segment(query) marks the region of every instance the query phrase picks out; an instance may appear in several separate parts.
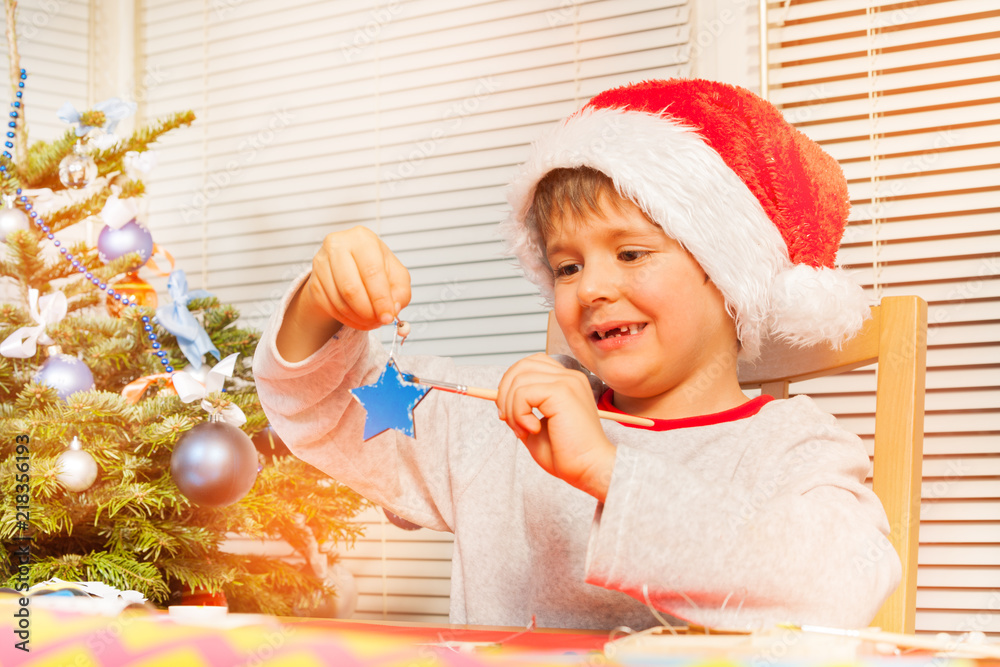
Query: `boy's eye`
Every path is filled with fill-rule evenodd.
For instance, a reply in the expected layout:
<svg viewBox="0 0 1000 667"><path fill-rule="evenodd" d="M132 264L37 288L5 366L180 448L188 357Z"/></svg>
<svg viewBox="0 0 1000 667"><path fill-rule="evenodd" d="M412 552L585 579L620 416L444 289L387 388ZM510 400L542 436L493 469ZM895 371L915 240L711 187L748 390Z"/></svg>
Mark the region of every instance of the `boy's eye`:
<svg viewBox="0 0 1000 667"><path fill-rule="evenodd" d="M556 267L554 271L556 278L563 277L572 275L579 271L581 265L577 264L567 264Z"/></svg>
<svg viewBox="0 0 1000 667"><path fill-rule="evenodd" d="M618 256L621 261L628 262L634 262L650 254L649 251L643 250L623 250L619 252Z"/></svg>

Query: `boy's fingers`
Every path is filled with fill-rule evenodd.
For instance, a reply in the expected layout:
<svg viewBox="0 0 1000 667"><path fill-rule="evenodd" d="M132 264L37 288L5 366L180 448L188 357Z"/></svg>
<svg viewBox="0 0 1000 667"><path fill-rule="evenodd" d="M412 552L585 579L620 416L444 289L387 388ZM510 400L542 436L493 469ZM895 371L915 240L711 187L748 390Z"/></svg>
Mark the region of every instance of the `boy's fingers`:
<svg viewBox="0 0 1000 667"><path fill-rule="evenodd" d="M525 383L514 386L509 393L507 419L508 423L532 434L538 434L542 429L542 421L534 414L534 409L544 404L558 388L558 380L552 381L551 376L532 374Z"/></svg>
<svg viewBox="0 0 1000 667"><path fill-rule="evenodd" d="M498 387L498 394L497 403L501 418L506 420L507 415L513 410L514 394L516 388L543 383L551 383L558 382L558 377L565 372L564 368L545 354L539 353L522 359L509 367L502 377ZM553 391L558 387L550 387Z"/></svg>
<svg viewBox="0 0 1000 667"><path fill-rule="evenodd" d="M392 314L397 318L400 310L408 305L411 299L411 285L409 272L394 254L383 244L385 260L385 267L388 277L392 302Z"/></svg>
<svg viewBox="0 0 1000 667"><path fill-rule="evenodd" d="M372 320L386 325L394 319L395 312L389 277L386 267L386 258L383 253L384 244L377 244L365 244L354 248L351 253L355 267L364 290L364 299L360 293L355 296L356 301L368 301L358 311L359 315L366 317L370 311Z"/></svg>
<svg viewBox="0 0 1000 667"><path fill-rule="evenodd" d="M351 319L357 324L356 328L369 330L377 326L376 315L360 272L352 254L348 252L332 259L332 269L336 286L335 295L330 296L332 301L342 303L342 314Z"/></svg>
<svg viewBox="0 0 1000 667"><path fill-rule="evenodd" d="M497 396L496 403L500 414L500 418L506 421L507 415L509 411L510 390L515 380L520 377L524 368L524 361L523 359L516 362L505 371L498 385Z"/></svg>
<svg viewBox="0 0 1000 667"><path fill-rule="evenodd" d="M321 277L324 272L324 267L314 267L313 273L316 278L311 289L311 299L315 306L320 309L331 318L353 328L358 328L360 324L349 308L337 292L337 288L332 277ZM327 266L325 271L328 275L332 275L332 271Z"/></svg>
<svg viewBox="0 0 1000 667"><path fill-rule="evenodd" d="M312 274L308 280L306 286L311 304L329 317L353 328L357 328L358 324L357 318L338 293L338 287L332 266L327 257L317 258L313 260Z"/></svg>
<svg viewBox="0 0 1000 667"><path fill-rule="evenodd" d="M335 290L331 269L328 263L317 258L312 262L312 272L305 285L306 294L310 306L317 308L330 317L336 318L338 314L330 298L331 293Z"/></svg>

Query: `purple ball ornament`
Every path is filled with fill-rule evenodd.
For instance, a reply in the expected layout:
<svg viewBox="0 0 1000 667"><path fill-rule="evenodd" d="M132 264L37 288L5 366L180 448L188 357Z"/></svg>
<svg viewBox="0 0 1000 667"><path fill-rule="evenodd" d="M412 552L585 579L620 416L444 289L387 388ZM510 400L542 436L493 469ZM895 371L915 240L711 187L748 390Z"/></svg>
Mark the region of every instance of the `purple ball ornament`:
<svg viewBox="0 0 1000 667"><path fill-rule="evenodd" d="M92 373L85 363L70 355L58 353L49 357L33 376L34 382L55 388L60 399L65 400L71 395L79 391L86 391L94 388L94 379Z"/></svg>
<svg viewBox="0 0 1000 667"><path fill-rule="evenodd" d="M183 435L174 449L171 459L171 476L182 493L197 505L216 507L230 505L242 499L252 488L258 472L258 454L250 438L240 429L225 422L216 414L208 421L197 425Z"/></svg>
<svg viewBox="0 0 1000 667"><path fill-rule="evenodd" d="M134 219L117 229L105 225L98 236L97 245L100 260L106 264L116 259L133 252L139 252L141 259L141 263L129 269L136 269L143 265L152 254L153 242L151 233Z"/></svg>

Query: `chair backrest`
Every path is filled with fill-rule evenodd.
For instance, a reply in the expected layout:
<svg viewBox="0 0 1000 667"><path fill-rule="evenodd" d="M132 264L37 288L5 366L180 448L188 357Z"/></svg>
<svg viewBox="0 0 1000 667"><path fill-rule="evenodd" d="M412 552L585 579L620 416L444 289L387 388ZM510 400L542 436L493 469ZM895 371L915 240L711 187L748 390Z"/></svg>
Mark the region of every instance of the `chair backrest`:
<svg viewBox="0 0 1000 667"><path fill-rule="evenodd" d="M783 343L770 342L764 345L761 356L754 364L740 364L739 377L742 388L760 388L761 392L780 398L788 398L790 383L844 372L878 362L876 396L873 471L873 489L885 508L890 524L889 540L899 555L903 568L902 583L881 607L872 624L888 632L914 632L919 516L921 493L926 350L927 308L925 300L915 296L884 297L861 331L838 350L823 346L799 348ZM568 353L568 347L550 313L547 353Z"/></svg>

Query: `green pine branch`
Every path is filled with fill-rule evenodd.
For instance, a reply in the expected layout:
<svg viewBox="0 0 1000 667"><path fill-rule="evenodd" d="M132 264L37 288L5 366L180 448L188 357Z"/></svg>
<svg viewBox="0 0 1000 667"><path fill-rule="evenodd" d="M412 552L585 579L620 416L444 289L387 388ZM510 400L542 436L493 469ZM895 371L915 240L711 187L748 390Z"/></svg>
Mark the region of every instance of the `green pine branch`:
<svg viewBox="0 0 1000 667"><path fill-rule="evenodd" d="M243 565L238 562L232 562L215 553L211 559L204 553L200 556L187 556L172 558L164 558L160 563L163 572L164 578L174 584L173 589L202 590L214 593L222 590L225 585L236 579L238 569Z"/></svg>
<svg viewBox="0 0 1000 667"><path fill-rule="evenodd" d="M54 190L64 188L58 180L58 167L61 160L72 151L74 146L79 139L76 134L75 129L69 129L61 137L50 142L38 141L29 146L27 158L21 161L18 168L10 170L11 177L7 182L13 181L17 184L12 187L20 187L28 189L40 187L49 187ZM54 180L54 183L48 185L44 183Z"/></svg>
<svg viewBox="0 0 1000 667"><path fill-rule="evenodd" d="M67 296L70 314L47 331L66 353L85 359L98 387L61 401L53 388L35 383L32 378L48 356L42 345L31 359L0 358L0 431L29 434L32 441L32 496L31 531L37 566L31 572L32 582L56 576L68 580L96 580L139 591L159 604L180 589L224 590L233 610L290 613L329 603L333 591L297 564L271 558L220 553L228 532L237 531L251 537L286 540L302 555L319 544L323 550L353 544L363 527L351 520L367 502L297 458L272 456L248 494L239 502L224 508L198 507L180 492L170 474L170 454L187 431L207 418L198 401L182 403L164 378L154 380L133 406L120 393L127 381L164 372L158 357L154 356L141 317L155 314L149 308L123 308L117 317L106 316L101 304L105 296L59 260L47 260L39 254L41 234L33 231L11 236L0 270L26 294L29 283L48 295L56 286ZM241 355L225 391L208 397L214 403L230 402L240 407L248 418L242 430L251 436L268 424L255 390L250 361L260 333L240 326L238 310L212 297L193 301L188 306L224 356L236 352ZM89 489L71 493L58 481L59 458L72 436L77 436L98 465L98 478ZM0 544L20 533L13 502L12 440L0 440ZM94 249L76 243L69 251L98 279L108 283L138 263L135 255L103 265ZM33 325L25 303L0 304L0 332L6 336L21 326ZM154 329L170 364L179 369L187 364L172 335L157 324ZM0 559L0 580L15 573Z"/></svg>
<svg viewBox="0 0 1000 667"><path fill-rule="evenodd" d="M15 365L8 358L0 356L0 397L6 397L13 392L15 385ZM3 327L0 331L0 340L5 340L7 336L14 332L15 327ZM6 401L1 401L0 406L6 405ZM0 411L0 419L4 416Z"/></svg>
<svg viewBox="0 0 1000 667"><path fill-rule="evenodd" d="M47 291L48 284L47 272L49 268L42 252L41 234L30 231L21 231L7 235L7 258L0 267L3 276L15 279L20 285L22 303L27 304L28 287L33 287Z"/></svg>
<svg viewBox="0 0 1000 667"><path fill-rule="evenodd" d="M89 199L71 205L50 213L45 217L46 223L54 233L78 223L93 215L99 214L103 209L108 199L112 194L111 190L106 189L95 192ZM125 180L120 185L121 191L118 196L122 199L142 196L145 192L145 186L140 180Z"/></svg>
<svg viewBox="0 0 1000 667"><path fill-rule="evenodd" d="M330 600L336 595L334 589L300 567L292 564L258 556L241 557L243 564L234 580L223 587L231 612L255 611L282 616L288 616ZM228 559L234 558L229 554L219 554Z"/></svg>
<svg viewBox="0 0 1000 667"><path fill-rule="evenodd" d="M158 120L147 126L136 130L131 137L111 148L94 153L94 158L98 165L100 176L113 172L123 171L123 160L126 153L132 151L143 152L161 136L173 130L193 123L196 117L193 111L188 110L175 113L165 118Z"/></svg>
<svg viewBox="0 0 1000 667"><path fill-rule="evenodd" d="M196 118L192 111L178 112L135 131L132 136L110 148L90 153L98 167L98 176L104 176L124 170L123 163L125 154L130 151L143 152L161 136L177 128L191 124ZM14 174L23 187L62 189L63 187L58 178L58 166L63 157L71 152L77 140L74 130L69 130L64 136L50 143L37 142L30 148L26 165Z"/></svg>

